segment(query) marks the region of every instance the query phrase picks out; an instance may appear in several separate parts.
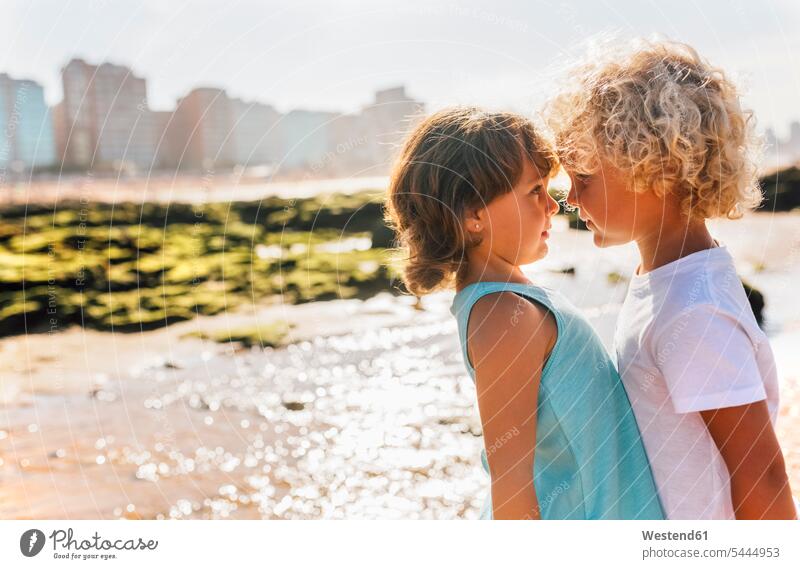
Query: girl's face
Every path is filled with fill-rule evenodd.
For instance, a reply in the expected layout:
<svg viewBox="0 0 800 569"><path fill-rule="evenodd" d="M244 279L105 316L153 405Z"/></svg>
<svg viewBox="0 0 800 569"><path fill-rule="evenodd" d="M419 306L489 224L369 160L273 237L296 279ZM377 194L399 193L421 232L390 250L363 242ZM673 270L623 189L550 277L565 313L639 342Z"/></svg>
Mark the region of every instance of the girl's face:
<svg viewBox="0 0 800 569"><path fill-rule="evenodd" d="M663 206L661 199L652 192L635 192L629 188L629 177L622 171L604 162L599 171L592 174L583 174L575 172L568 172L572 185L567 198L567 203L580 209L578 215L592 232L596 246L605 247L627 243L637 238L652 222Z"/></svg>
<svg viewBox="0 0 800 569"><path fill-rule="evenodd" d="M485 248L487 253L515 266L529 264L544 257L548 250L547 241L551 224L551 218L559 209L559 205L549 194L547 190L549 178L542 178L533 164L526 160L519 182L510 191L494 199L482 209L478 211L476 216L467 221L467 229L482 236L482 240L478 247Z"/></svg>

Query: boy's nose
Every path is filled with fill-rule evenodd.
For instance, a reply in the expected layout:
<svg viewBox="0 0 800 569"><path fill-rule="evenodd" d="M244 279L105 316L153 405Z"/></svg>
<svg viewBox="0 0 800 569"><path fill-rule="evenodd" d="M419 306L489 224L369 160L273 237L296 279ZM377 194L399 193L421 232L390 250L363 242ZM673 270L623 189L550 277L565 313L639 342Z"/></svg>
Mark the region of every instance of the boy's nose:
<svg viewBox="0 0 800 569"><path fill-rule="evenodd" d="M575 190L575 185L574 182L571 186L566 199L567 204L574 207L578 207L576 191Z"/></svg>

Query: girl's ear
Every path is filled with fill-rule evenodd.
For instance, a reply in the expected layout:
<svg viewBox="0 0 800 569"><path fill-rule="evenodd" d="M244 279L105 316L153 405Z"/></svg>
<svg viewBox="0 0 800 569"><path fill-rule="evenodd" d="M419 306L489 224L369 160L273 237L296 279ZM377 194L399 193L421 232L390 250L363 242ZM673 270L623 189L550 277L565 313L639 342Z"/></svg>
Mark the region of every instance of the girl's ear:
<svg viewBox="0 0 800 569"><path fill-rule="evenodd" d="M485 226L483 219L484 215L484 210L482 208L467 211L465 218L465 227L468 232L472 234L481 234Z"/></svg>

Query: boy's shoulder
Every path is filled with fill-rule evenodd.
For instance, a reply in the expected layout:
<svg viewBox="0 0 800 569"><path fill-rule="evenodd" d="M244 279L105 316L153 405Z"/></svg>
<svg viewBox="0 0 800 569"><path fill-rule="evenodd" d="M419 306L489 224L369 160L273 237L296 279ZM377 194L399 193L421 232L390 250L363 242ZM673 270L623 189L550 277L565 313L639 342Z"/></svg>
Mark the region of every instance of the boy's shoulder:
<svg viewBox="0 0 800 569"><path fill-rule="evenodd" d="M684 300L685 307L683 313L690 313L711 314L717 317L733 321L747 330L752 337L761 336L762 332L754 314L742 281L736 269L733 259L726 249L720 249L710 262L696 270L696 279L698 286L690 288L688 296Z"/></svg>
<svg viewBox="0 0 800 569"><path fill-rule="evenodd" d="M634 276L629 293L635 296L644 297L657 308L666 305L673 309L682 305L688 309L694 306L700 306L705 304L724 305L728 300L725 293L742 287L732 258L725 248L713 248L656 269L644 277Z"/></svg>
<svg viewBox="0 0 800 569"><path fill-rule="evenodd" d="M755 348L766 340L766 334L761 330L743 293L742 303L730 299L736 296L728 294L716 295L711 289L708 294L702 295L693 301L662 306L649 324L646 334L652 344L661 346L676 343L700 345L705 344L712 344L729 339L736 330L743 331Z"/></svg>
<svg viewBox="0 0 800 569"><path fill-rule="evenodd" d="M708 256L685 264L669 274L662 274L658 280L651 283L638 306L643 310L650 310L651 314L645 320L647 324L644 336L661 335L665 330L673 333L691 326L726 323L730 326L742 326L753 340L761 340L763 333L758 325L732 258L726 248L709 250Z"/></svg>

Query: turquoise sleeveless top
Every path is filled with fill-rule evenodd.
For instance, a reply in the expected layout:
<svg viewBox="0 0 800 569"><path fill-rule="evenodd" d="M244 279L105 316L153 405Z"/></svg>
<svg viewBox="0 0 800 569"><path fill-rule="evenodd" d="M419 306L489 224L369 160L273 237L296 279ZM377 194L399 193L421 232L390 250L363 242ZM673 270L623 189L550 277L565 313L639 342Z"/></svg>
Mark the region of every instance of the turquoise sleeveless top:
<svg viewBox="0 0 800 569"><path fill-rule="evenodd" d="M449 310L456 317L465 365L474 383L476 375L467 353L467 324L473 305L481 296L502 291L510 291L545 307L554 315L558 330L558 337L541 375L537 412L537 425L533 480L542 519L666 519L659 498L648 460L628 397L614 365L592 326L568 300L555 290L529 284L494 282L480 282L469 285L457 293ZM480 519L492 519L491 491L484 501ZM484 470L490 475L484 440L481 460Z"/></svg>

